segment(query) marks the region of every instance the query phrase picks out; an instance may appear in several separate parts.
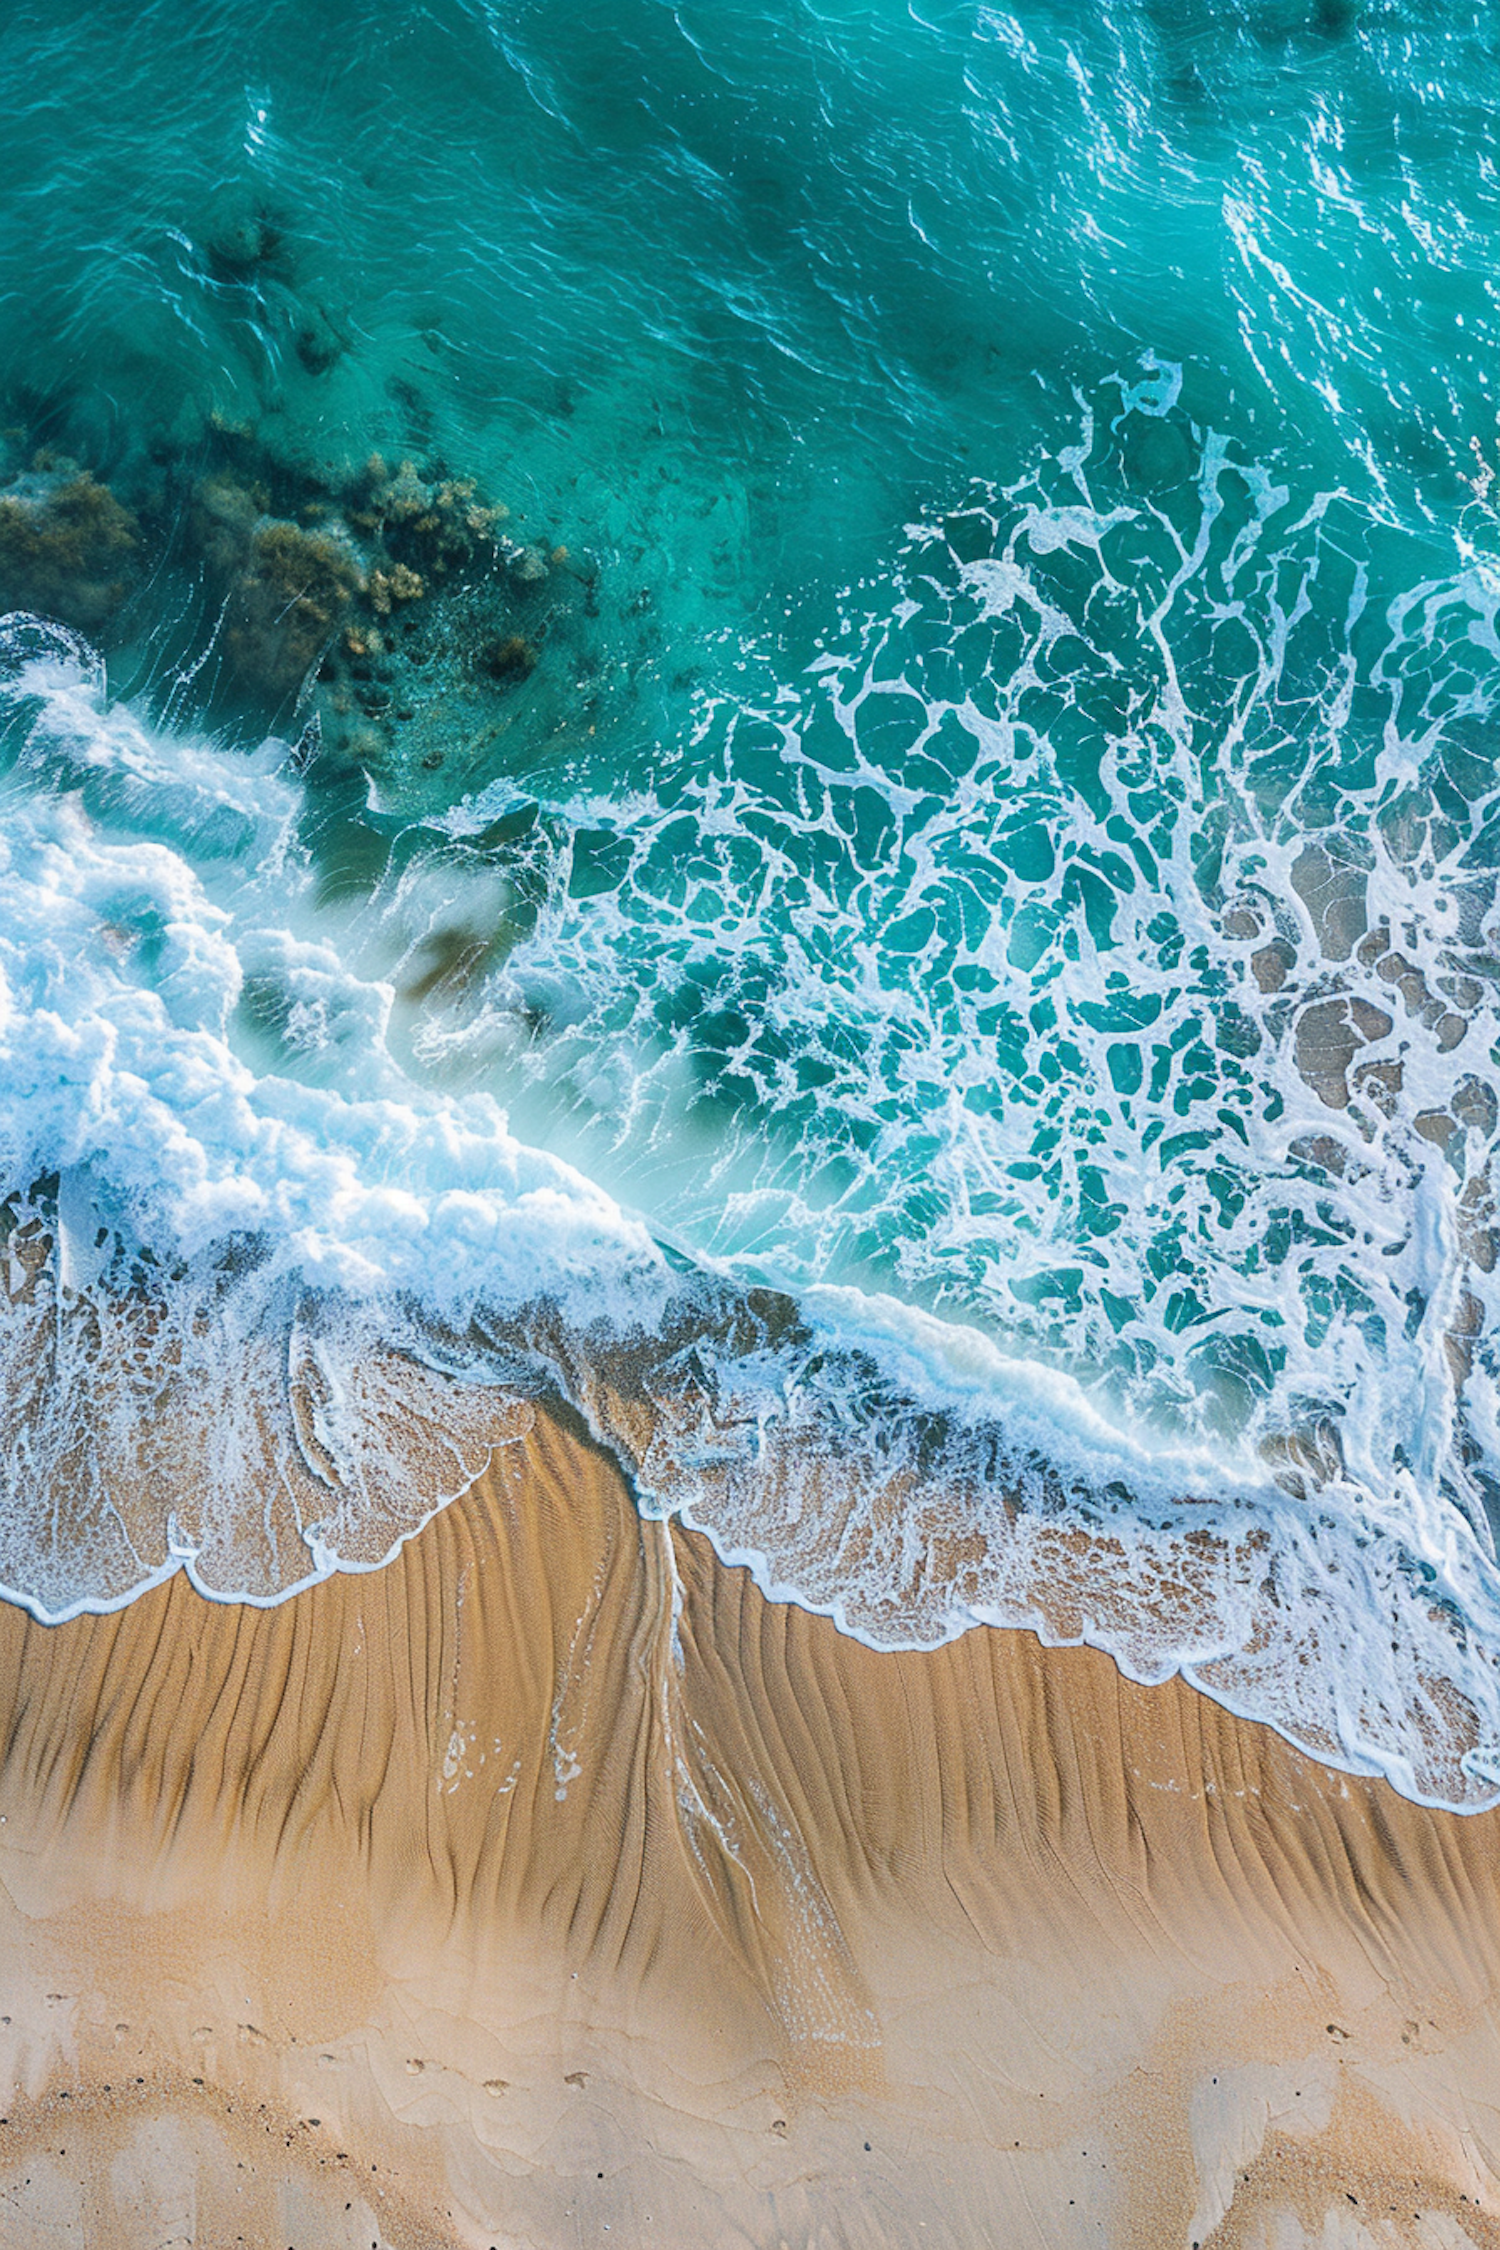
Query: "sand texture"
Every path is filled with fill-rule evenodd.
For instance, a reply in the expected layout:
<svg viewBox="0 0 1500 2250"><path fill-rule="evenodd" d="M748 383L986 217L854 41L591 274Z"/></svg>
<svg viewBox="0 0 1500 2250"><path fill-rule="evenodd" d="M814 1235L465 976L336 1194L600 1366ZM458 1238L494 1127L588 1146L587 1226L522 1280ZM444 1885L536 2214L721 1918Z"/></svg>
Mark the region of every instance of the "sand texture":
<svg viewBox="0 0 1500 2250"><path fill-rule="evenodd" d="M340 1577L269 1610L205 1603L180 1578L115 1614L48 1628L0 1611L0 2244L7 2250L460 2245L1004 2246L1024 2250L1500 2245L1500 1821L1432 1813L1319 1766L1182 1687L1135 1689L1102 1657L991 1630L930 1653L873 1653L798 1609L770 1603L695 1536L639 1518L615 1469L540 1410L529 1432L382 1570Z"/></svg>

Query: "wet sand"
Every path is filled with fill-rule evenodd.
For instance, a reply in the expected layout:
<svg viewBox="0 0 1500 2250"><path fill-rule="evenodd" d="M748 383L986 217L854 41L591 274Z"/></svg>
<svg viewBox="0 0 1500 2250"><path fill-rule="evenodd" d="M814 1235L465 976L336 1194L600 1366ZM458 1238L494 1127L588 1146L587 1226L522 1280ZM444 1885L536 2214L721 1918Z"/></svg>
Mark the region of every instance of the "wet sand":
<svg viewBox="0 0 1500 2250"><path fill-rule="evenodd" d="M1134 1688L1100 1655L988 1630L927 1653L871 1653L822 1619L770 1602L693 1534L640 1520L615 1469L541 1412L529 1433L382 1570L337 1578L271 1610L206 1603L180 1579L115 1614L47 1628L0 1610L0 2241L6 2250L459 2245L1015 2245L1017 2250L1500 2245L1500 1817L1440 1815L1324 1768L1182 1687Z"/></svg>

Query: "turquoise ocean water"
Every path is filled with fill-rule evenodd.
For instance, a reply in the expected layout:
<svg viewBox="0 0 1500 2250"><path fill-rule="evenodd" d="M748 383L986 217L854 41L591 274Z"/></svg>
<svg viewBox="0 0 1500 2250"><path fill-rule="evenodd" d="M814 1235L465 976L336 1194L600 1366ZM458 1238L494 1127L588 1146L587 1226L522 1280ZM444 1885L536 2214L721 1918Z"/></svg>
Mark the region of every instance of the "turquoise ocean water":
<svg viewBox="0 0 1500 2250"><path fill-rule="evenodd" d="M1492 1803L1500 1787L1500 1421L1495 1388L1500 799L1500 318L1495 277L1500 31L1491 9L1390 0L1109 0L1090 6L572 4L39 6L9 10L0 219L0 1230L0 1582L45 1617L117 1602L179 1566L211 1592L269 1601L328 1569L375 1564L479 1465L516 1388L562 1390L627 1464L647 1514L681 1512L765 1584L885 1646L1006 1622L1108 1647L1135 1677L1187 1676L1325 1756L1442 1803Z"/></svg>

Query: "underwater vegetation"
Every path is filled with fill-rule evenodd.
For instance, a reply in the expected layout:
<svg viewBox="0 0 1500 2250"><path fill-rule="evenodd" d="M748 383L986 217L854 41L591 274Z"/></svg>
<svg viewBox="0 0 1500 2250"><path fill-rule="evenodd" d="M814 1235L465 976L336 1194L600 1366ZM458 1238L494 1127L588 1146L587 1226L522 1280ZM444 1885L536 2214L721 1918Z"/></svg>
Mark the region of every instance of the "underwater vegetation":
<svg viewBox="0 0 1500 2250"><path fill-rule="evenodd" d="M32 609L89 634L99 632L111 623L133 586L141 556L140 527L134 515L107 487L73 461L38 450L27 468L0 497L0 610Z"/></svg>
<svg viewBox="0 0 1500 2250"><path fill-rule="evenodd" d="M528 677L537 660L536 642L504 627L513 604L528 601L553 573L547 549L517 544L501 531L508 508L480 497L475 480L428 472L408 457L392 469L374 452L347 483L319 482L303 468L273 513L274 485L287 483L285 464L260 460L250 432L232 431L237 463L196 480L187 513L188 549L203 565L223 611L223 653L238 682L278 705L318 689L323 719L405 724L412 716L429 650L413 646L416 613L424 610L430 639L432 607L446 596L464 595L472 635L447 618L448 656L476 678L506 685Z"/></svg>
<svg viewBox="0 0 1500 2250"><path fill-rule="evenodd" d="M392 465L374 452L351 472L287 462L248 425L209 417L205 435L178 457L158 446L148 474L122 470L119 490L92 470L13 434L8 474L0 469L0 609L33 611L88 634L109 652L130 638L129 597L149 573L203 597L192 674L203 678L204 718L265 729L318 717L322 752L331 767L376 773L386 787L446 765L454 743L489 742L515 715L506 708L537 672L550 637L590 614L596 565L573 563L565 546L511 536L507 505L483 496L475 479L407 455ZM539 725L557 731L555 699Z"/></svg>
<svg viewBox="0 0 1500 2250"><path fill-rule="evenodd" d="M383 387L390 456L355 438L347 402L328 383L353 346L348 307L327 286L326 262L279 200L228 182L174 240L188 274L238 334L261 338L269 359L231 406L207 370L183 392L166 383L123 420L98 386L16 384L0 397L0 610L30 611L84 633L108 656L115 692L156 694L180 715L185 696L208 727L255 735L316 721L327 776L373 777L386 801L401 800L417 776L466 771L504 734L507 756L525 763L527 743L568 732L602 660L579 649L579 630L593 614L598 567L554 539L512 529L511 508L444 455L426 398L402 373L388 370ZM554 666L545 652L557 640L574 644ZM526 481L526 500L535 515L538 488Z"/></svg>
<svg viewBox="0 0 1500 2250"><path fill-rule="evenodd" d="M193 542L223 595L223 651L237 679L275 704L297 694L367 579L359 554L338 532L316 531L265 514L257 502L264 496L224 475L202 479L194 493L190 520Z"/></svg>

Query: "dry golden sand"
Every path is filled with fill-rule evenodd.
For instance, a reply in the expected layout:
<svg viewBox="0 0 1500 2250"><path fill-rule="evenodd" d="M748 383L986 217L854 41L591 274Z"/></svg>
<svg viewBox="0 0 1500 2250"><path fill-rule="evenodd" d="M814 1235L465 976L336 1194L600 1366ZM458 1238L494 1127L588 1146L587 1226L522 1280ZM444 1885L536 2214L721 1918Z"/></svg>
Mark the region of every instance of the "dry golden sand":
<svg viewBox="0 0 1500 2250"><path fill-rule="evenodd" d="M205 1604L180 1580L116 1615L50 1628L1 1612L0 1927L0 2244L6 2250L455 2245L1109 2245L1113 2249L1500 2244L1500 1823L1434 1814L1323 1769L1183 1688L1135 1689L1102 1657L987 1631L930 1654L874 1654L797 1609L771 1604L692 1535L640 1521L615 1471L555 1420L545 1417L383 1571L339 1578L270 1611Z"/></svg>

